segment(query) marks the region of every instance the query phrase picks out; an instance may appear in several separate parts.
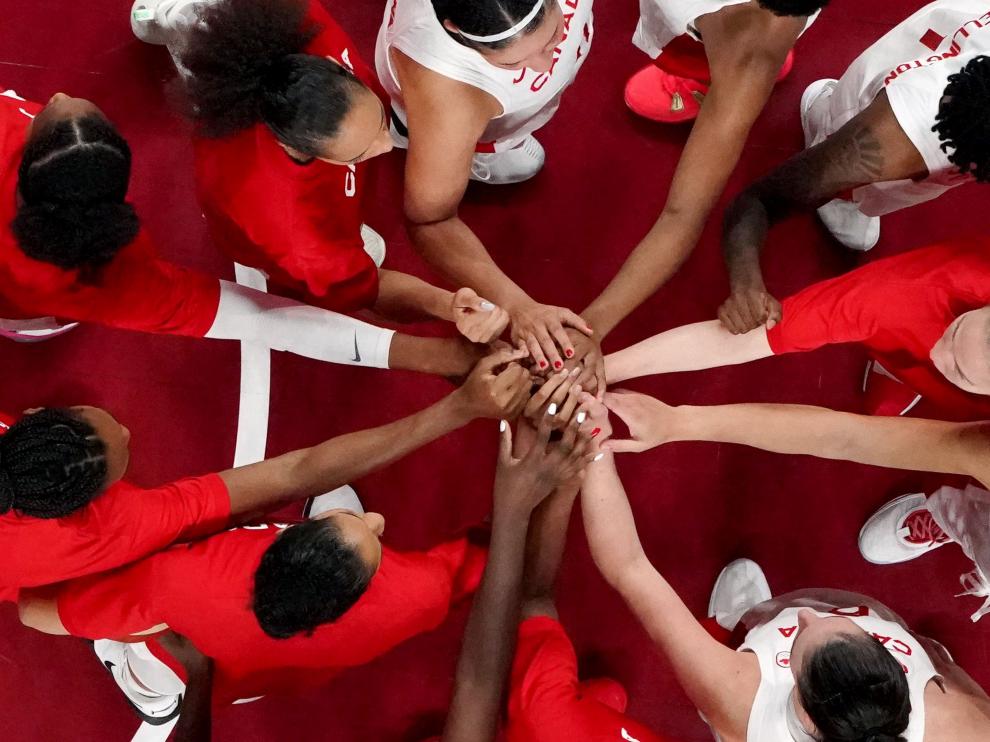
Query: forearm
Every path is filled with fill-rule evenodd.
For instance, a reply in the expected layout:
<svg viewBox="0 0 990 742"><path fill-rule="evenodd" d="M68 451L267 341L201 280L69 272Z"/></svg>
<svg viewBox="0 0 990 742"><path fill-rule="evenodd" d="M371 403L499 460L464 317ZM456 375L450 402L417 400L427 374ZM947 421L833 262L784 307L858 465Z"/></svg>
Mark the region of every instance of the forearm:
<svg viewBox="0 0 990 742"><path fill-rule="evenodd" d="M554 616L552 604L555 583L565 550L567 533L574 502L580 490L579 485L575 484L558 489L540 505L531 517L526 547L526 557L523 588L523 616L547 612Z"/></svg>
<svg viewBox="0 0 990 742"><path fill-rule="evenodd" d="M990 423L954 423L910 418L865 416L809 406L777 404L736 404L719 406L675 408L677 418L673 440L700 440L736 443L784 454L802 454L899 469L961 474L980 477L981 465L990 448Z"/></svg>
<svg viewBox="0 0 990 742"><path fill-rule="evenodd" d="M749 362L772 354L767 338L766 329L761 327L743 335L735 335L725 329L717 319L683 326L661 333L629 347L606 356L606 377L610 384L633 378L654 374L697 370Z"/></svg>
<svg viewBox="0 0 990 742"><path fill-rule="evenodd" d="M440 221L428 223L409 223L408 227L413 243L424 259L446 279L457 286L466 286L499 305L508 308L529 300L527 294L504 273L494 262L483 244L473 232L457 215Z"/></svg>
<svg viewBox="0 0 990 742"><path fill-rule="evenodd" d="M769 226L769 220L766 206L751 188L739 195L726 209L723 225L722 250L729 277L730 285L733 290L745 287L760 288L764 286L760 263L760 254L766 239Z"/></svg>
<svg viewBox="0 0 990 742"><path fill-rule="evenodd" d="M212 660L204 658L203 662L189 670L185 692L183 693L181 714L172 735L173 742L208 742L211 738L211 718L213 677L214 673Z"/></svg>
<svg viewBox="0 0 990 742"><path fill-rule="evenodd" d="M585 530L591 554L603 577L612 585L617 587L629 569L639 561L646 558L637 531L633 515L625 492L615 467L614 454L607 453L602 459L587 469L582 487L581 502Z"/></svg>
<svg viewBox="0 0 990 742"><path fill-rule="evenodd" d="M457 378L467 375L486 351L486 346L476 345L461 337L445 338L421 337L396 332L392 339L389 356L389 368L417 371L446 377Z"/></svg>
<svg viewBox="0 0 990 742"><path fill-rule="evenodd" d="M452 307L453 293L432 285L410 274L383 269L379 273L379 291L378 298L373 308L376 313L390 320L401 322L408 322L431 318L453 321Z"/></svg>
<svg viewBox="0 0 990 742"><path fill-rule="evenodd" d="M443 742L484 742L496 739L502 696L514 653L518 620L528 513L495 511L489 557L479 590L475 597L465 632L463 646L457 667L454 694L443 735Z"/></svg>

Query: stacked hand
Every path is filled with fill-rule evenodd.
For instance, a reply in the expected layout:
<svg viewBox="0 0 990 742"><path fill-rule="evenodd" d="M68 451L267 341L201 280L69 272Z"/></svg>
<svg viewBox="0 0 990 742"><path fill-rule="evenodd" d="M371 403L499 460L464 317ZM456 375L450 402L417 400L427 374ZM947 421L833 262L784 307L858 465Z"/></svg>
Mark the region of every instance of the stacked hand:
<svg viewBox="0 0 990 742"><path fill-rule="evenodd" d="M781 320L782 310L780 303L766 291L762 283L749 287L733 287L732 293L719 309L718 316L723 325L734 334L744 334L760 326L765 326L769 330Z"/></svg>
<svg viewBox="0 0 990 742"><path fill-rule="evenodd" d="M459 332L471 342L485 344L493 342L503 333L509 322L509 316L507 312L493 303L478 296L474 289L462 288L454 294L451 310L453 319Z"/></svg>
<svg viewBox="0 0 990 742"><path fill-rule="evenodd" d="M680 419L677 407L672 407L650 396L625 390L619 390L605 394L604 405L627 424L631 438L619 440L609 440L603 447L616 452L641 452L671 441L679 440L677 425Z"/></svg>
<svg viewBox="0 0 990 742"><path fill-rule="evenodd" d="M588 337L592 336L593 330L580 316L565 308L535 303L531 301L510 310L512 324L511 329L511 338L514 346L527 348L535 366L541 372L562 369L566 360L574 360L578 357L572 336L564 327L569 327Z"/></svg>
<svg viewBox="0 0 990 742"><path fill-rule="evenodd" d="M480 360L475 366L461 387L453 393L468 417L472 419L477 417L513 420L523 410L530 397L532 385L531 373L518 362L527 356L526 351L517 349L501 349Z"/></svg>

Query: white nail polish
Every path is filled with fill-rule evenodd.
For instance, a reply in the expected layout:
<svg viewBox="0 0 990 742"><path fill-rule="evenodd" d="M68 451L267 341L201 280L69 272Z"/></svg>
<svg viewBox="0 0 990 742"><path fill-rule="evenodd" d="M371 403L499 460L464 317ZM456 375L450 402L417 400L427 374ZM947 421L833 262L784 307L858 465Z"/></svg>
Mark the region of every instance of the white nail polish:
<svg viewBox="0 0 990 742"><path fill-rule="evenodd" d="M605 454L603 453L599 453L594 457L593 462L597 462L604 458Z"/></svg>
<svg viewBox="0 0 990 742"><path fill-rule="evenodd" d="M547 411L548 416L553 416L555 415L557 411L557 407L556 403L551 403Z"/></svg>
<svg viewBox="0 0 990 742"><path fill-rule="evenodd" d="M480 305L480 309L483 311L492 311L495 309L495 305L487 300L483 300Z"/></svg>
<svg viewBox="0 0 990 742"><path fill-rule="evenodd" d="M582 411L577 414L576 420L579 425L583 423L585 421L586 417L586 413Z"/></svg>
<svg viewBox="0 0 990 742"><path fill-rule="evenodd" d="M505 431L507 427L507 423L505 420L501 420L499 424L499 428L500 432L505 432Z"/></svg>

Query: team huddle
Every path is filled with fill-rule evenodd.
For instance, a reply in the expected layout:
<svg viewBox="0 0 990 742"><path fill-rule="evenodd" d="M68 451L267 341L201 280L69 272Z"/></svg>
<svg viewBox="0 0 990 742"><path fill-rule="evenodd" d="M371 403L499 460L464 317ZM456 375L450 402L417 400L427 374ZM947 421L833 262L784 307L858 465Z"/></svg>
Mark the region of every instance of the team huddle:
<svg viewBox="0 0 990 742"><path fill-rule="evenodd" d="M318 686L441 624L454 605L472 601L448 712L434 739L450 742L590 740L673 741L625 713L628 697L616 679L579 677L577 655L555 608L555 586L576 502L596 568L635 615L716 738L725 742L975 742L990 739L990 698L940 644L911 630L893 609L864 594L815 587L775 596L759 564L736 559L716 576L707 615L694 616L645 552L614 459L674 441L714 441L901 469L964 475L990 488L990 237L948 231L939 243L880 259L778 299L763 277L760 253L775 222L812 210L840 246L866 252L878 243L881 217L990 177L990 5L973 0L935 0L869 45L841 76L808 85L798 111L807 147L743 189L724 210L721 238L730 293L707 321L676 327L606 355L601 346L608 334L673 276L695 247L777 82L791 74L795 43L826 9L827 0L642 0L633 43L650 58L625 84L625 104L638 115L660 123L693 122L661 214L602 292L585 308L540 303L503 271L459 212L470 180L491 186L524 182L539 174L547 154L537 137L594 48L593 0L386 0L371 67L319 0L136 0L130 23L139 40L167 47L192 133L197 197L217 249L261 280L233 283L161 259L128 195L132 166L130 145L94 102L57 92L45 105L0 92L0 333L7 342L54 342L80 324L253 343L328 363L417 371L453 380L446 397L408 417L262 461L149 489L127 483L130 431L107 410L83 405L0 415L0 600L17 603L22 624L40 632L88 639L136 714L165 739L208 740L215 707ZM480 418L498 421L500 442L489 522L424 551L399 552L383 544L384 517L366 510L349 484ZM732 365L844 342L867 349L863 415L784 403L678 407L613 386L630 378ZM907 562L954 541L975 564L963 580L973 595L990 595L990 491L971 484L894 498L861 525L859 551L874 565ZM404 227L417 253L450 289L386 267L386 240L368 225L370 161L396 147L405 149ZM452 323L447 335L422 337L381 326L423 320ZM302 514L289 522L266 515L290 506ZM616 417L630 434L612 437Z"/></svg>

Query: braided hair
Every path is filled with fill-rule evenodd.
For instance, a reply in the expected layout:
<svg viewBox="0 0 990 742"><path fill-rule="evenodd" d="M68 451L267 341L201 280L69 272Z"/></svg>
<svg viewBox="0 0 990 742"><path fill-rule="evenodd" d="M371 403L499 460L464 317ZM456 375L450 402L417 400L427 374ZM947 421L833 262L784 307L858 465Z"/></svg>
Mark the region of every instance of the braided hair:
<svg viewBox="0 0 990 742"><path fill-rule="evenodd" d="M93 428L71 410L63 408L47 408L24 417L12 426L6 434L0 437L0 514L13 510L21 514L46 519L64 517L87 505L106 486L107 470L106 447Z"/></svg>
<svg viewBox="0 0 990 742"><path fill-rule="evenodd" d="M431 0L438 19L441 23L448 21L466 33L477 36L495 35L508 30L521 21L533 10L535 0ZM543 23L551 0L547 0L529 24L516 35L499 41L491 42L477 42L448 30L448 34L456 41L464 46L478 50L492 50L504 48L510 45L519 37L534 32Z"/></svg>
<svg viewBox="0 0 990 742"><path fill-rule="evenodd" d="M904 670L890 652L874 637L865 635L842 635L818 647L805 662L797 682L798 694L802 705L814 724L822 742L905 742L903 735L909 724L911 708L909 687Z"/></svg>
<svg viewBox="0 0 990 742"><path fill-rule="evenodd" d="M990 57L982 54L972 59L959 71L949 76L943 99L932 130L938 134L943 152L947 153L948 159L963 173L971 173L978 182L990 182Z"/></svg>
<svg viewBox="0 0 990 742"><path fill-rule="evenodd" d="M188 73L183 84L188 104L187 114L196 123L198 135L223 139L260 123L266 124L281 142L306 155L319 157L327 139L335 137L356 93L365 87L347 68L324 57L303 53L320 29L306 18L307 6L300 0L227 0L202 6L198 11L198 22L191 27L178 57Z"/></svg>
<svg viewBox="0 0 990 742"><path fill-rule="evenodd" d="M30 257L68 270L81 269L83 280L91 278L139 233L139 222L134 208L125 201L131 170L131 152L125 140L107 120L95 114L59 121L30 140L25 149L18 171L18 189L23 201L10 227L21 249Z"/></svg>

